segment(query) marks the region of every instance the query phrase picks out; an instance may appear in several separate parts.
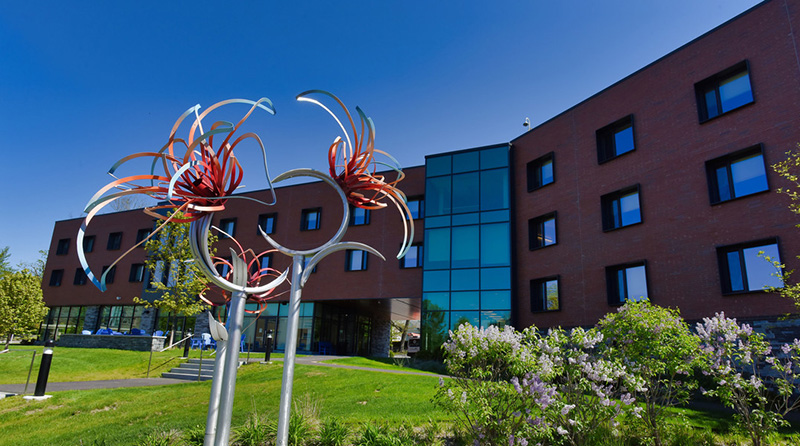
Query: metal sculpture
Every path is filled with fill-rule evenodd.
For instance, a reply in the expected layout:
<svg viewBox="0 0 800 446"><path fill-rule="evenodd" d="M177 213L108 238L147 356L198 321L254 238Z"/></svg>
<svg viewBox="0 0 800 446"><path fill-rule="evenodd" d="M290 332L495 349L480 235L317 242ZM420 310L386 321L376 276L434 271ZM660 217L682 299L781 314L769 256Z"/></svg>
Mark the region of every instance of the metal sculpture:
<svg viewBox="0 0 800 446"><path fill-rule="evenodd" d="M144 212L163 221L151 234L117 259L108 270L130 251L154 236L169 221L190 223L190 244L194 259L210 282L231 294L226 328L210 316L210 332L220 347L217 353L208 410L205 446L228 445L239 349L246 299L259 303L261 312L273 290L287 280L288 270L281 272L268 268L251 268L267 251L257 255L244 249L236 242L239 254L232 249L230 262L209 255L208 237L213 214L223 210L228 199L246 199L270 206L277 201L271 184L291 178L304 176L320 180L334 189L342 201L343 213L342 223L331 239L314 249L298 250L283 246L259 228L263 237L275 250L292 258L292 273L288 323L279 416L277 446L287 446L301 294L311 271L327 255L341 250L360 249L386 260L377 250L363 243L342 241L348 226L350 205L366 209L381 209L393 202L403 217L404 235L398 259L410 248L414 235L413 221L405 195L395 185L405 177L396 160L374 147L375 131L373 122L357 107L361 130L360 136L351 114L336 96L321 90L310 90L297 96L297 101L314 103L324 109L336 120L345 137L335 139L328 151L330 175L311 169L295 169L270 179L263 142L255 133L246 133L231 141L237 129L257 108L275 114L271 102L265 98L255 101L235 99L220 102L199 113L199 105L188 109L174 125L167 143L159 151L134 154L119 160L108 172L116 179L93 196L85 210L87 214L76 239L80 262L90 280L104 292L106 272L98 279L88 265L83 250L83 240L86 229L97 212L114 200L132 194L145 194L167 203L145 208ZM232 150L244 140L255 140L262 151L267 182L274 199L268 203L233 193L242 180L243 172ZM223 121L214 122L207 132L203 131L202 120L211 111L230 103L251 104L250 110L236 125ZM143 157L152 158L151 174L116 178L115 171L128 161ZM315 98L316 94L336 101L344 112L352 132L352 140L337 114ZM175 137L178 127L192 112L196 117L186 140ZM397 178L390 181L376 171L379 165L397 173ZM223 276L214 266L223 262L229 266L229 272ZM186 151L182 158L175 155L175 145L185 147ZM184 216L164 215L165 210L181 211ZM155 174L156 165L163 166L164 174ZM377 161L376 154L385 155L389 161ZM225 137L216 150L213 141ZM137 181L150 181L142 186ZM200 136L194 138L197 129ZM248 260L248 252L254 257Z"/></svg>

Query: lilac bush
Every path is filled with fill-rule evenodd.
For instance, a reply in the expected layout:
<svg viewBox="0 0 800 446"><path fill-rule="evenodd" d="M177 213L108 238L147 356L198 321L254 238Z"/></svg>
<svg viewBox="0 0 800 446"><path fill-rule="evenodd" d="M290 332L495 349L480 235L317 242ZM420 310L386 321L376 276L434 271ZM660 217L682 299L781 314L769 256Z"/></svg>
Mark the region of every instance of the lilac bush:
<svg viewBox="0 0 800 446"><path fill-rule="evenodd" d="M734 409L742 427L746 430L755 446L761 446L767 436L781 426L789 424L783 416L800 406L800 390L797 375L800 371L800 340L795 339L793 343L782 346L778 354L773 354L772 348L761 333L754 332L749 324L739 325L735 319L725 317L724 313L718 313L712 318L704 318L703 323L698 323L696 331L701 341L701 347L705 355L704 373L710 375L715 380L716 388L705 393L717 397L726 405Z"/></svg>

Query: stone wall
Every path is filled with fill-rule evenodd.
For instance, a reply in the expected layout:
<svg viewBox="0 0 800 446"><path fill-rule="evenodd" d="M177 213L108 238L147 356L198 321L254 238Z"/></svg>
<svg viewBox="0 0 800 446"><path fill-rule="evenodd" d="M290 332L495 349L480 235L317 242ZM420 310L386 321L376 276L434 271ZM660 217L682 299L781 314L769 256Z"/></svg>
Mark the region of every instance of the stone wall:
<svg viewBox="0 0 800 446"><path fill-rule="evenodd" d="M94 332L97 328L98 320L99 316L100 308L99 306L87 306L84 321L84 329L89 330Z"/></svg>
<svg viewBox="0 0 800 446"><path fill-rule="evenodd" d="M387 319L373 319L372 323L370 336L371 340L371 351L370 355L376 357L389 357L389 350L391 342L391 322Z"/></svg>
<svg viewBox="0 0 800 446"><path fill-rule="evenodd" d="M143 351L160 350L165 346L165 336L141 336L119 335L92 335L70 334L62 334L56 344L56 347L104 348L126 350Z"/></svg>

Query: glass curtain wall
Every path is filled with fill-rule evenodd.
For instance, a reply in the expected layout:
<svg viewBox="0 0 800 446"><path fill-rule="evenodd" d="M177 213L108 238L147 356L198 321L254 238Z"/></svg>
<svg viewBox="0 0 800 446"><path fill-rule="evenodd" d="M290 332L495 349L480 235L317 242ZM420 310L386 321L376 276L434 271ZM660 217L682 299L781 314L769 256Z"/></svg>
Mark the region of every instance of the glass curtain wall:
<svg viewBox="0 0 800 446"><path fill-rule="evenodd" d="M454 330L464 323L485 327L492 325L504 326L511 318L511 269L509 145L500 145L460 152L426 157L425 231L423 271L423 297L421 323L422 348L433 353L448 337L448 330Z"/></svg>
<svg viewBox="0 0 800 446"><path fill-rule="evenodd" d="M45 321L41 324L38 337L40 340L53 339L58 340L61 334L76 334L82 332L86 310L86 306L62 306L60 307L51 307Z"/></svg>

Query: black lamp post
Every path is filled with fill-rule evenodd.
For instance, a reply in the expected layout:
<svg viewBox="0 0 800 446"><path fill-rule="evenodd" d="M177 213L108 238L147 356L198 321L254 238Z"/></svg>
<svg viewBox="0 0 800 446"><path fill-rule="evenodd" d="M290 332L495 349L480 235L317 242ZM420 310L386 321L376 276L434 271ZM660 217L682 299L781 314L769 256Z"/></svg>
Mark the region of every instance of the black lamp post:
<svg viewBox="0 0 800 446"><path fill-rule="evenodd" d="M271 329L266 331L265 342L265 362L270 362L270 357L272 349L273 333L273 329L272 331Z"/></svg>

